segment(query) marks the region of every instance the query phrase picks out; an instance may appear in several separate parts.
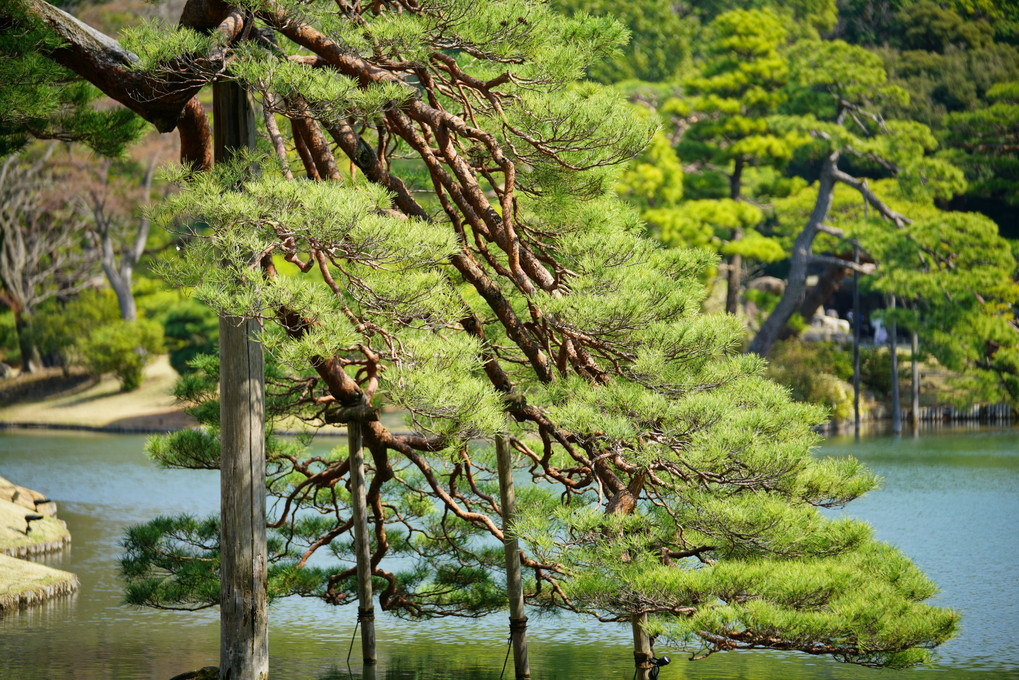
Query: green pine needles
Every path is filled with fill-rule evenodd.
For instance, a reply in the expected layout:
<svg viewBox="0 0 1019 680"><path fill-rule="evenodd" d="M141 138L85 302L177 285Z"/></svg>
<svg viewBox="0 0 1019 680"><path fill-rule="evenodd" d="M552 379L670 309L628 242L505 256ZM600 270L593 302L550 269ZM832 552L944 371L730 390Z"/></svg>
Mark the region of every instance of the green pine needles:
<svg viewBox="0 0 1019 680"><path fill-rule="evenodd" d="M865 524L820 515L873 489L877 481L852 461L820 462L810 454L823 414L763 378L764 360L740 353L743 331L733 317L701 315L704 273L716 260L703 252L662 248L648 240L638 214L615 196L620 164L641 152L657 129L613 91L576 80L616 48L627 32L616 23L579 13L565 18L536 0L391 0L373 3L252 3L184 20L199 33L216 32L209 44L149 30L141 85L167 84L149 99L133 100L143 116L162 121L175 95L210 79L235 79L251 92L264 125L261 152L210 172L200 104L180 102L179 128L188 167L177 175L182 189L158 210L163 225L188 232L189 244L167 272L220 313L257 319L271 363L268 411L278 423L330 427L365 402L375 409L359 426L366 451L373 574L382 609L403 617L476 616L503 606L502 517L492 440L507 437L521 483L520 514L510 530L520 538L527 600L534 607L572 610L616 622L648 614L650 632L703 653L742 648L797 650L869 665L912 664L953 634L957 614L923 604L935 589L902 555L874 540ZM273 442L268 457L273 595L303 594L342 604L355 598L347 460L338 450L322 456ZM202 606L215 602L216 533L210 521L160 519L128 536L124 567L133 601L162 606ZM155 441L150 451L170 466L215 466L214 364L205 361L180 389L207 429ZM401 428L373 415L396 407L407 416Z"/></svg>

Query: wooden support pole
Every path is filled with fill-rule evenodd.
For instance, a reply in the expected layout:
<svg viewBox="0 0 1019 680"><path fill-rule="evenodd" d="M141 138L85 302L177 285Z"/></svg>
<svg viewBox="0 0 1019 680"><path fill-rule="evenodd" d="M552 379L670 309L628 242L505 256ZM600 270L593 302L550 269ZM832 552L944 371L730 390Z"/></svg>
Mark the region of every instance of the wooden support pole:
<svg viewBox="0 0 1019 680"><path fill-rule="evenodd" d="M914 329L911 333L911 354L912 358L911 371L911 394L912 392L911 407L912 427L914 434L919 430L919 393L920 389L919 378L918 345L918 334Z"/></svg>
<svg viewBox="0 0 1019 680"><path fill-rule="evenodd" d="M634 655L636 671L635 676L637 680L649 680L652 667L652 652L650 639L646 631L647 621L646 613L631 615L631 621L634 643Z"/></svg>
<svg viewBox="0 0 1019 680"><path fill-rule="evenodd" d="M233 317L221 317L219 322L221 437L221 539L220 543L221 611L220 680L265 680L268 676L268 643L266 601L267 571L264 432L265 428L264 358L262 346L252 338L258 326L254 321ZM215 159L217 163L228 161L239 149L255 147L255 118L247 92L238 84L225 81L213 85L213 102L215 129Z"/></svg>
<svg viewBox="0 0 1019 680"><path fill-rule="evenodd" d="M348 435L349 465L351 484L351 509L354 528L357 577L358 607L358 619L361 631L362 653L363 663L369 667L377 663L372 585L372 573L367 512L366 487L360 421L349 421L347 427Z"/></svg>
<svg viewBox="0 0 1019 680"><path fill-rule="evenodd" d="M893 294L890 298L890 307L892 314L890 321L889 338L890 347L892 403L892 427L893 433L897 434L901 433L901 409L899 383L897 353L897 326L895 318L896 299Z"/></svg>
<svg viewBox="0 0 1019 680"><path fill-rule="evenodd" d="M860 392L860 355L859 348L862 318L861 317L859 287L859 272L854 269L853 274L854 287L853 298L853 378L854 404L854 432L856 439L860 438L860 406L859 402ZM859 265L859 244L854 244L854 263Z"/></svg>
<svg viewBox="0 0 1019 680"><path fill-rule="evenodd" d="M268 644L266 598L267 564L265 498L264 408L263 349L250 335L258 328L254 321L230 317L220 319L221 483L221 523L220 560L221 582L221 627L220 680L263 680L268 677Z"/></svg>
<svg viewBox="0 0 1019 680"><path fill-rule="evenodd" d="M504 436L497 436L495 440L497 457L498 475L502 508L502 528L504 536L504 548L507 578L507 591L510 613L510 633L513 651L515 675L518 679L530 677L526 632L527 619L524 608L519 543L512 526L515 513L515 494L512 464L508 442Z"/></svg>

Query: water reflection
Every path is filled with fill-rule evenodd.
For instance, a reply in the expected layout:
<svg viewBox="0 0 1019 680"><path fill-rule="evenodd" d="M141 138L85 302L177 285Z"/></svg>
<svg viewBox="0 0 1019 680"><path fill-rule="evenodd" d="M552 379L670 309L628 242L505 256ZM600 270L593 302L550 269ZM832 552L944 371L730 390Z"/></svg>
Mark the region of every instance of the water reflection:
<svg viewBox="0 0 1019 680"><path fill-rule="evenodd" d="M165 680L179 673L218 663L218 619L215 610L193 613L163 612L124 606L116 570L123 528L161 514L181 511L203 516L219 509L218 475L207 471L161 471L147 462L142 452L144 437L32 432L0 435L0 475L41 491L57 501L73 535L72 548L40 560L78 574L82 586L77 595L0 618L0 678L14 680ZM962 634L944 646L937 667L957 678L1003 679L1017 677L1019 652L1012 633L1019 624L1019 604L1011 594L1019 580L1019 453L1015 430L984 431L901 438L833 438L824 445L823 454L854 454L885 478L885 488L850 505L846 513L870 521L881 539L898 545L944 588L939 602L963 612ZM505 661L507 628L504 614L476 621L448 620L419 624L381 616L377 621L380 662L375 674L381 680L496 680ZM353 607L331 607L314 600L288 599L270 609L270 667L272 678L339 680L346 677L367 680L359 665L348 671L344 664L356 616ZM532 671L536 680L632 678L628 629L568 617L532 618L530 629ZM692 679L874 680L874 672L807 656L764 653L732 653L689 664L672 652L674 663L662 671L661 680ZM922 670L901 673L919 678Z"/></svg>

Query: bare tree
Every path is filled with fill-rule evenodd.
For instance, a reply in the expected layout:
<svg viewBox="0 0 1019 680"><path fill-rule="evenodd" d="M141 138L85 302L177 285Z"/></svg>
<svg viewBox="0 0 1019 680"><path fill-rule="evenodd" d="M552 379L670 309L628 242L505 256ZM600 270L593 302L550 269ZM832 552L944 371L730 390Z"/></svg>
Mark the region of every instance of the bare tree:
<svg viewBox="0 0 1019 680"><path fill-rule="evenodd" d="M33 314L39 305L50 298L76 293L89 285L96 258L94 251L80 240L86 217L77 206L60 200L51 192L52 180L46 173L45 164L53 150L52 145L41 159L29 166L15 154L6 158L0 170L0 282L3 288L0 298L13 312L22 358L22 372L33 372L41 366L41 359L32 337L31 327Z"/></svg>
<svg viewBox="0 0 1019 680"><path fill-rule="evenodd" d="M88 206L93 215L94 227L89 233L93 244L98 252L103 271L117 297L121 318L126 321L135 321L137 317L136 306L131 287L134 269L144 252L150 229L150 220L144 210L140 211L136 226L132 227L129 220L110 207L111 181L110 172L113 160L103 160L96 173L97 182L88 191ZM145 206L149 202L156 159L153 155L149 160L141 182L140 205Z"/></svg>

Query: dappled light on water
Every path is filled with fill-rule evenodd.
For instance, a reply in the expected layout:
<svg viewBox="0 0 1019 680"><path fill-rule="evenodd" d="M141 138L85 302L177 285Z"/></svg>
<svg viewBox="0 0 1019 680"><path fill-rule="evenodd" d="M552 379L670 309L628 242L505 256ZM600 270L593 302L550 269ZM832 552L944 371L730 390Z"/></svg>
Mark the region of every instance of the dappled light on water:
<svg viewBox="0 0 1019 680"><path fill-rule="evenodd" d="M0 474L58 501L60 514L73 532L72 548L39 561L76 573L82 584L77 595L0 618L0 677L27 680L167 679L179 673L217 664L218 622L216 609L192 613L165 612L125 606L117 568L123 529L159 514L186 512L201 516L218 511L219 482L216 472L159 470L142 453L143 437L36 433L0 434ZM1019 625L1019 605L1010 593L1019 576L1014 558L1019 552L1019 432L1013 429L894 438L835 438L826 442L821 454L855 455L886 479L883 489L851 504L844 512L872 523L879 539L896 544L942 587L937 602L963 613L962 632L941 649L935 666L957 678L1003 680L1019 673L1019 651L1009 633ZM379 680L498 680L505 659L507 626L504 613L476 620L452 619L418 623L380 615L377 621L380 663L373 676ZM299 680L368 680L359 665L345 665L356 613L353 607L333 607L317 601L289 598L270 607L271 676ZM532 676L537 680L628 680L633 672L629 628L562 616L532 618L529 629ZM805 655L749 652L722 654L691 664L679 652L657 649L675 659L661 674L661 680L732 680L774 678L786 680L875 679L875 672ZM919 676L927 670L896 672L896 677Z"/></svg>

